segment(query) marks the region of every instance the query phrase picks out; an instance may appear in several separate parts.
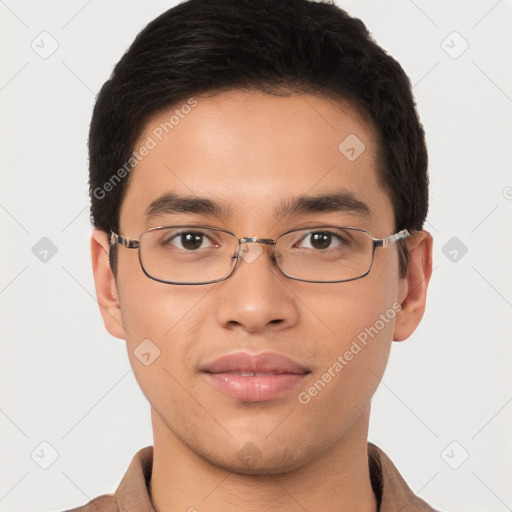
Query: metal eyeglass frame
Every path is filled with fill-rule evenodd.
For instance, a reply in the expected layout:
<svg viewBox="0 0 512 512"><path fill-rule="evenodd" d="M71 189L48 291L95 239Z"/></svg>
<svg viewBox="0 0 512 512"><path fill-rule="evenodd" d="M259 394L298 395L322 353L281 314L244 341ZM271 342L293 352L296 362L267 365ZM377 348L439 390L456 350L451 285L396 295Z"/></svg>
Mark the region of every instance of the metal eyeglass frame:
<svg viewBox="0 0 512 512"><path fill-rule="evenodd" d="M232 259L237 259L231 270L227 275L219 279L202 282L178 282L165 280L156 278L147 272L141 260L140 241L119 235L112 231L110 237L110 249L117 244L129 249L138 249L138 257L140 265L145 275L152 280L166 284L185 285L196 285L211 284L223 281L231 277L238 266L240 261L240 247L245 244L250 243L256 243L275 246L278 239L290 233L303 230L328 229L326 228L347 229L365 233L371 238L373 246L371 260L368 270L362 275L352 278L340 280L328 281L320 281L304 279L288 276L280 267L276 260L276 265L284 276L290 279L304 282L319 283L336 283L352 281L365 277L370 271L373 265L375 249L379 247L384 248L397 241L412 236L408 230L404 229L396 233L380 239L374 238L371 233L364 229L346 226L340 226L326 225L297 228L288 231L279 235L276 239L272 239L253 237L247 237L239 238L233 233L224 229L201 225L175 225L170 226L160 226L149 229L140 235L139 239L146 233L153 231L174 228L206 229L225 233L235 238L239 244L235 254L231 255Z"/></svg>

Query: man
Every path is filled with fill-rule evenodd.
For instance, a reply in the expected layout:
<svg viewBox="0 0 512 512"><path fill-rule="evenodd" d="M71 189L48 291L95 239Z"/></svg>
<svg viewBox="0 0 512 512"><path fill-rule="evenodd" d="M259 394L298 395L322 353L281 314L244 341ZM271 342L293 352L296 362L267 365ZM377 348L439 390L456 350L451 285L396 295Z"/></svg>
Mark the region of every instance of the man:
<svg viewBox="0 0 512 512"><path fill-rule="evenodd" d="M363 24L333 5L306 1L189 0L159 16L140 33L99 94L92 119L90 135L90 184L93 222L92 255L97 297L107 331L126 342L133 373L151 405L154 445L138 452L114 495L103 496L76 510L91 511L383 511L425 511L434 509L413 494L384 452L367 441L371 401L386 365L392 341L404 341L414 332L423 315L432 262L432 236L422 229L428 207L427 152L408 80L401 67L373 42Z"/></svg>

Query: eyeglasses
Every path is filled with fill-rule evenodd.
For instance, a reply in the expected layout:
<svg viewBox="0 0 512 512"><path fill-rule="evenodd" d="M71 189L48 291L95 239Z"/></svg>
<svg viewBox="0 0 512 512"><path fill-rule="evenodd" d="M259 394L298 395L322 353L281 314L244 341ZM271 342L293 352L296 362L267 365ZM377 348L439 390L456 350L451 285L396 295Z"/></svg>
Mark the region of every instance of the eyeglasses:
<svg viewBox="0 0 512 512"><path fill-rule="evenodd" d="M359 279L367 275L371 268L376 247L383 247L410 236L409 231L405 229L382 239L376 239L367 231L359 228L340 226L321 226L294 229L281 234L276 240L253 237L238 238L232 233L223 229L205 226L182 225L151 228L143 233L138 241L111 232L110 242L111 248L117 244L129 249L138 249L138 257L143 271L149 278L162 283L181 285L195 285L216 283L228 279L233 273L242 258L249 263L258 257L262 250L250 250L249 244L262 244L271 246L273 259L282 273L289 279L314 283L337 283Z"/></svg>

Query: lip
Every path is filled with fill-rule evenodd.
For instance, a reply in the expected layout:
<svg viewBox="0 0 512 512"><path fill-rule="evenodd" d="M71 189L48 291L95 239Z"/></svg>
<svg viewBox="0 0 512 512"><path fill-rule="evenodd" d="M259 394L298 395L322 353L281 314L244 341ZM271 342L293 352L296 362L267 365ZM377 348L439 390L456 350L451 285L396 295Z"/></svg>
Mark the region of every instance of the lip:
<svg viewBox="0 0 512 512"><path fill-rule="evenodd" d="M307 368L287 357L276 353L267 352L259 354L251 354L244 351L225 355L202 367L202 371L210 383L218 390L227 395L240 400L254 402L268 401L291 389L298 387L310 372Z"/></svg>

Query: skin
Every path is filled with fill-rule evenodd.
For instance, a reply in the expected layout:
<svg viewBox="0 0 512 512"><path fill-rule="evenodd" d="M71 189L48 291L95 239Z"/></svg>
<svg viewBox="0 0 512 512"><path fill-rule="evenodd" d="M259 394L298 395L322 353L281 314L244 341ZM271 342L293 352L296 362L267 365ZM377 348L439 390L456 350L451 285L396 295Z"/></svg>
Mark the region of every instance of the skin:
<svg viewBox="0 0 512 512"><path fill-rule="evenodd" d="M177 286L155 282L143 274L135 251L118 246L118 272L116 281L108 264L108 235L95 229L91 243L97 297L107 330L125 342L136 379L151 405L154 442L154 458L150 492L157 512L196 509L200 511L323 510L376 511L377 503L370 484L366 446L371 400L386 366L392 341L403 341L413 333L423 316L432 263L432 236L424 230L406 240L411 255L407 278L399 279L397 245L376 249L372 269L365 278L345 283L317 284L289 280L277 270L266 247L253 263L242 262L228 281L200 286ZM341 224L364 228L380 239L395 232L392 204L377 175L374 129L347 104L302 93L279 97L259 92L234 90L205 98L197 96L198 104L133 170L121 210L119 234L136 239L149 227L186 223L206 224L230 230L238 236L274 238L289 229L317 224ZM258 354L267 350L287 356L312 370L302 385L266 402L244 402L227 396L212 387L197 368L204 362L239 349ZM371 208L367 219L344 211L275 218L274 211L283 199L331 192L339 187L350 191ZM168 191L211 199L230 209L225 217L192 214L164 215L145 222L144 211L153 200ZM396 303L403 308L306 406L296 398L322 376L361 333ZM337 147L352 132L365 143L366 150L351 163ZM147 337L162 351L150 366L143 366L133 351ZM150 120L139 143L173 113L171 108ZM244 447L255 452L252 462L238 454Z"/></svg>

